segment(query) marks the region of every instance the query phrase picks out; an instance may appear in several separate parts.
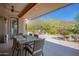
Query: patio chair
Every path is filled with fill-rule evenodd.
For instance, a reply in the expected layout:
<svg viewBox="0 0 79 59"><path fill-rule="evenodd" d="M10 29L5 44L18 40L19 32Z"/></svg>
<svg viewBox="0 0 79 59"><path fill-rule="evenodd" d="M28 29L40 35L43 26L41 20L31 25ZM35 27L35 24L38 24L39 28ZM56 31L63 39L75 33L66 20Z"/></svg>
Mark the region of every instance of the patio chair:
<svg viewBox="0 0 79 59"><path fill-rule="evenodd" d="M34 37L38 38L38 35L36 34L34 34Z"/></svg>
<svg viewBox="0 0 79 59"><path fill-rule="evenodd" d="M23 33L19 33L16 35L23 35Z"/></svg>
<svg viewBox="0 0 79 59"><path fill-rule="evenodd" d="M17 41L16 38L13 38L13 43L12 50L12 54L13 56L16 51L18 56L20 52L20 45Z"/></svg>
<svg viewBox="0 0 79 59"><path fill-rule="evenodd" d="M26 56L27 52L31 54L33 56L38 56L43 55L41 56L45 55L43 53L43 48L45 39L37 39L39 40L35 40L33 45L32 46L26 45L25 50L26 54L25 54Z"/></svg>
<svg viewBox="0 0 79 59"><path fill-rule="evenodd" d="M33 34L31 33L29 33L29 36L33 36Z"/></svg>

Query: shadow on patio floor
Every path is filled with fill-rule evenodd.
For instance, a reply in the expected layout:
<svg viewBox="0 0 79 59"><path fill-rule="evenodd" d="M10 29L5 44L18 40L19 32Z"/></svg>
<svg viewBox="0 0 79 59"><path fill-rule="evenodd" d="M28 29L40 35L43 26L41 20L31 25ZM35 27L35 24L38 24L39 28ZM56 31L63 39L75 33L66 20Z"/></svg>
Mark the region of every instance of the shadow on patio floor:
<svg viewBox="0 0 79 59"><path fill-rule="evenodd" d="M64 46L54 43L47 41L45 41L44 51L44 55L47 56L79 56L79 50L78 50Z"/></svg>

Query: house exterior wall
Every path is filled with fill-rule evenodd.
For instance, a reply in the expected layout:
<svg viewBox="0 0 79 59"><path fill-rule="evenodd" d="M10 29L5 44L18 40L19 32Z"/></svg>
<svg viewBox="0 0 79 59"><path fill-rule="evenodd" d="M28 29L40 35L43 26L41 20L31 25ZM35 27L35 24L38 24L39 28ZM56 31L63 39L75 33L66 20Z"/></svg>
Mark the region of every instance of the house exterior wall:
<svg viewBox="0 0 79 59"><path fill-rule="evenodd" d="M6 41L7 43L10 38L11 40L11 17L9 15L7 18L6 16L6 20L5 22L4 17L2 18L1 16L0 21L0 36L3 35L7 36L6 37ZM23 27L22 24L23 26L22 22L23 24L22 20L19 20L18 26L19 24L18 31L18 32L22 32L23 29L21 28Z"/></svg>
<svg viewBox="0 0 79 59"><path fill-rule="evenodd" d="M6 21L5 23L4 18L0 18L0 35L6 35L8 40L9 38L10 40L11 32L11 18L9 17L8 16ZM20 19L19 17L18 22L18 33L24 33L24 19Z"/></svg>
<svg viewBox="0 0 79 59"><path fill-rule="evenodd" d="M0 36L3 35L5 35L5 22L3 17L1 17L0 20Z"/></svg>

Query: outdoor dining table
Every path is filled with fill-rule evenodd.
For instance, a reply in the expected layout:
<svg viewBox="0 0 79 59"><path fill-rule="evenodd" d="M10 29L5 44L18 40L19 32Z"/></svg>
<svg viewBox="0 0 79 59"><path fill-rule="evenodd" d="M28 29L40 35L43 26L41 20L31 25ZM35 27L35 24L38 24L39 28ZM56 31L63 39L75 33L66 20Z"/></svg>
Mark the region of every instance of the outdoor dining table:
<svg viewBox="0 0 79 59"><path fill-rule="evenodd" d="M19 43L21 44L25 44L31 42L35 41L33 40L38 40L38 38L31 36L27 36L26 38L22 37L18 37L16 38Z"/></svg>
<svg viewBox="0 0 79 59"><path fill-rule="evenodd" d="M21 55L23 55L23 45L29 44L33 42L35 41L33 40L37 40L39 39L33 36L29 36L25 37L21 36L15 36L16 39L19 44L20 44L21 48Z"/></svg>

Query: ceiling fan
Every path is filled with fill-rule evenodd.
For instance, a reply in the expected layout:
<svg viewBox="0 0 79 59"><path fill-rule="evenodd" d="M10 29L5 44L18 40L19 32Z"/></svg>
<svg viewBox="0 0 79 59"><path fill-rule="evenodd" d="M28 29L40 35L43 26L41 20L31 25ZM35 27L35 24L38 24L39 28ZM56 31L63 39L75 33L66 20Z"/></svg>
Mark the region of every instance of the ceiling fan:
<svg viewBox="0 0 79 59"><path fill-rule="evenodd" d="M3 6L3 7L7 9L6 10L11 12L14 13L19 13L21 11L16 10L15 6L13 5L8 4Z"/></svg>
<svg viewBox="0 0 79 59"><path fill-rule="evenodd" d="M12 4L10 11L13 12L19 13L19 11L15 10L15 8Z"/></svg>

